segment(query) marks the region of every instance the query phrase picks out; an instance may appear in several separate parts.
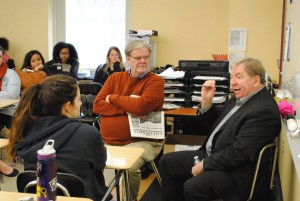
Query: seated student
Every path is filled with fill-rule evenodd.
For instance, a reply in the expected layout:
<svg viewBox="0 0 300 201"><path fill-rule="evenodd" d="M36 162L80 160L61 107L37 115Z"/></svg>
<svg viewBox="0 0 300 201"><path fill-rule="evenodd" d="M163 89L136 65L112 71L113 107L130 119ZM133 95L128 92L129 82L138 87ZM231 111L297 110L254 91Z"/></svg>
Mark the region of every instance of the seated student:
<svg viewBox="0 0 300 201"><path fill-rule="evenodd" d="M5 163L1 160L0 161L0 174L1 174L8 177L14 177L18 175L19 173L19 171L17 169L13 168Z"/></svg>
<svg viewBox="0 0 300 201"><path fill-rule="evenodd" d="M93 80L94 82L98 82L103 86L108 76L115 72L125 71L125 70L121 53L119 49L117 47L113 46L109 48L109 49L106 56L106 63L98 66L95 72L95 75Z"/></svg>
<svg viewBox="0 0 300 201"><path fill-rule="evenodd" d="M145 151L139 159L128 171L130 191L130 201L135 201L138 195L139 188L141 177L141 173L140 168L145 164L150 162L156 158L162 149L162 145L158 140L137 138L131 136L128 118L128 114L131 114L141 118L153 111L158 111L162 110L164 98L164 81L158 76L150 71L149 67L151 51L151 47L147 42L139 40L135 40L127 44L125 51L127 61L130 65L130 70L125 72L120 72L112 74L107 80L95 99L93 107L94 112L101 115L101 133L105 142L106 143L112 145L140 147L144 149Z"/></svg>
<svg viewBox="0 0 300 201"><path fill-rule="evenodd" d="M18 155L24 160L24 170L36 170L37 156L37 151L42 148L48 139L53 139L55 142L57 171L76 175L83 180L85 188L85 196L94 200L100 200L105 195L106 189L103 171L107 157L106 149L102 140L101 135L96 128L88 124L79 122L76 119L79 115L81 103L80 98L80 91L76 80L70 76L59 75L50 76L39 84L31 86L25 89L12 120L11 134L9 139L8 152L11 159Z"/></svg>
<svg viewBox="0 0 300 201"><path fill-rule="evenodd" d="M4 61L3 54L4 56L4 51L0 46L0 99L18 99L20 96L21 82L19 77L15 71L11 69L9 69L7 65ZM1 121L0 126L0 131L5 127L10 128L12 111L11 108L3 108L5 109L0 109L0 117Z"/></svg>
<svg viewBox="0 0 300 201"><path fill-rule="evenodd" d="M30 69L34 71L40 71L44 69L45 60L44 59L41 53L37 50L30 50L25 56L22 67L21 66L22 71L24 69Z"/></svg>
<svg viewBox="0 0 300 201"><path fill-rule="evenodd" d="M8 56L7 52L9 49L9 41L8 39L4 37L0 37L0 47L2 47L4 51L3 57L4 61L7 65L9 69L13 69L15 68L15 64L13 59L11 59L9 55Z"/></svg>
<svg viewBox="0 0 300 201"><path fill-rule="evenodd" d="M63 73L69 75L77 79L78 72L79 68L78 55L77 51L73 45L69 43L63 42L59 42L54 46L52 55L53 59L47 62L46 63L45 65L50 68L49 66L56 64L62 64L62 65L66 64L70 65L70 72L65 72ZM52 75L51 70L47 69L45 69L45 71L48 75Z"/></svg>
<svg viewBox="0 0 300 201"><path fill-rule="evenodd" d="M265 71L261 62L255 59L249 58L245 58L234 65L232 69L231 86L234 93L234 97L228 101L219 114L212 104L212 100L215 94L216 88L215 81L209 80L204 83L201 90L202 102L198 112L200 116L201 121L211 128L211 132L206 141L198 151L185 151L170 153L163 156L160 161L159 169L162 180L162 201L192 201L213 200L220 198L225 201L236 201L247 200L249 195L255 168L257 155L261 148L272 141L278 136L281 129L281 122L279 110L276 102L265 86ZM258 200L268 200L268 186L259 186L256 188L264 192L259 194ZM199 162L194 162L194 156L198 156Z"/></svg>

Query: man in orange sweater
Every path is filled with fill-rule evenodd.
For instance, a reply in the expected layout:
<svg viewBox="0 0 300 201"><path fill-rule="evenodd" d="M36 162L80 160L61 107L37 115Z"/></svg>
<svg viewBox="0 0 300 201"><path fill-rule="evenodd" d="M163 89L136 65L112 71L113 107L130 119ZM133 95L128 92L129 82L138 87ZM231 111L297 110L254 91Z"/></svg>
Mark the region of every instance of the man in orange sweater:
<svg viewBox="0 0 300 201"><path fill-rule="evenodd" d="M130 71L118 72L111 75L107 80L95 99L93 107L94 112L101 115L101 125L100 132L105 143L112 145L129 146L142 147L145 151L141 158L129 170L130 201L135 201L137 197L141 178L140 168L145 164L153 160L160 152L162 148L162 144L156 141L147 140L140 138L135 138L131 137L128 118L128 113L142 118L150 112L163 110L162 109L164 98L164 81L158 76L149 71L149 66L151 51L150 45L144 41L137 40L127 44L125 51L127 63L130 65Z"/></svg>

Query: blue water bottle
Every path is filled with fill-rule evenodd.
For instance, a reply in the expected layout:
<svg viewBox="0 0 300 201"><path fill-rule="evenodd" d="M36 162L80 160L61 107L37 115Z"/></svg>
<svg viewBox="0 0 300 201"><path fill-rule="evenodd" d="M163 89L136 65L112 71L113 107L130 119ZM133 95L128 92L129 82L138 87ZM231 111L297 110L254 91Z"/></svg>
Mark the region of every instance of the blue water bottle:
<svg viewBox="0 0 300 201"><path fill-rule="evenodd" d="M56 164L56 152L54 148L54 140L50 139L46 143L43 148L37 151L37 201L55 201L56 199L56 194L57 180L56 173L57 169Z"/></svg>

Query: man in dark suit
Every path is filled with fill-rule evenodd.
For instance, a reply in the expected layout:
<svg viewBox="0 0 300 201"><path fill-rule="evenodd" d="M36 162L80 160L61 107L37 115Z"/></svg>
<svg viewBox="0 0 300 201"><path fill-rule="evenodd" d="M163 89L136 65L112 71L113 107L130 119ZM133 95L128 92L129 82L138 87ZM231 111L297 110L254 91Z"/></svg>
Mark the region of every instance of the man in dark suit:
<svg viewBox="0 0 300 201"><path fill-rule="evenodd" d="M198 111L201 121L211 128L211 133L202 147L196 151L184 151L166 154L161 158L159 167L162 180L162 200L167 201L206 201L220 198L224 201L234 201L247 200L249 195L255 167L257 154L263 146L271 142L280 133L281 127L281 122L279 110L275 100L267 90L265 86L265 71L261 62L255 59L249 58L245 58L237 63L232 69L231 84L234 95L234 97L227 102L219 114L212 104L212 99L216 92L215 81L209 80L204 83L201 91L202 101ZM198 155L199 161L195 162L194 157Z"/></svg>

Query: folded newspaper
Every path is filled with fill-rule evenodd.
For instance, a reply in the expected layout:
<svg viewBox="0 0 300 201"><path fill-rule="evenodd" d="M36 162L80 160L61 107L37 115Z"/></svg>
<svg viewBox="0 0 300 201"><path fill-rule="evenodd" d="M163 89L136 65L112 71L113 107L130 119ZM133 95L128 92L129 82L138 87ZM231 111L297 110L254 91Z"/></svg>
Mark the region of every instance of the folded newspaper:
<svg viewBox="0 0 300 201"><path fill-rule="evenodd" d="M142 118L137 117L133 115L128 115L129 122L131 135L133 137L147 138L156 139L164 139L165 137L165 127L164 112L162 111L156 111L154 112L150 112L146 117Z"/></svg>

